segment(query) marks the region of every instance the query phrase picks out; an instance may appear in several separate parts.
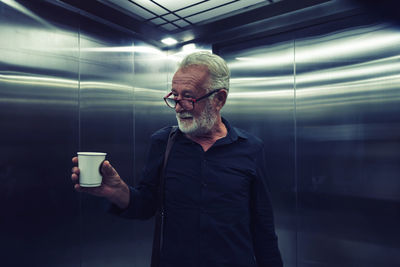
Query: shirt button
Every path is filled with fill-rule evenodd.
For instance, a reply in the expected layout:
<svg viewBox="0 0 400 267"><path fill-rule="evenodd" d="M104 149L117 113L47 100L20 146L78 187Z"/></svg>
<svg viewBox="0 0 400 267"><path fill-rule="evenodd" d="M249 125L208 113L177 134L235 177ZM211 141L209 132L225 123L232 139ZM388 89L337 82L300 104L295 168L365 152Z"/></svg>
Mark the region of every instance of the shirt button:
<svg viewBox="0 0 400 267"><path fill-rule="evenodd" d="M207 186L207 183L203 182L202 181L202 186L205 187Z"/></svg>

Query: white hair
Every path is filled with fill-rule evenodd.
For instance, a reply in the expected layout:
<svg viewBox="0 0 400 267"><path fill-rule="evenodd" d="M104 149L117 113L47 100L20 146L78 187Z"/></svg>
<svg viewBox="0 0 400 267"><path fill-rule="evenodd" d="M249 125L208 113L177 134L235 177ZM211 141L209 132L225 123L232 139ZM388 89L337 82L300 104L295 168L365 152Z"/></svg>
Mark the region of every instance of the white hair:
<svg viewBox="0 0 400 267"><path fill-rule="evenodd" d="M188 55L183 59L179 65L179 69L187 67L191 65L204 65L207 67L210 74L210 88L207 88L208 92L214 89L219 89L223 88L229 91L229 86L230 72L225 60L218 56L207 51L198 51L200 52L195 52Z"/></svg>

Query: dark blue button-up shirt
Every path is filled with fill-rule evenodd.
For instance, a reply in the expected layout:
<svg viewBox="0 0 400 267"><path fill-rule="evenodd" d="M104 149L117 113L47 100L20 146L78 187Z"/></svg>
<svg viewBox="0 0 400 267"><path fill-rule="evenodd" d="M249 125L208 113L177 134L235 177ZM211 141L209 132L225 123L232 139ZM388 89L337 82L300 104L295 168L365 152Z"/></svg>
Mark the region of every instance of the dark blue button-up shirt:
<svg viewBox="0 0 400 267"><path fill-rule="evenodd" d="M165 184L165 207L166 217L164 226L161 262L161 267L253 267L282 266L282 262L273 223L273 215L267 187L263 145L261 140L237 128L231 127L227 121L223 120L228 130L227 136L218 140L206 153L200 145L187 138L178 130L176 139L171 151L166 169ZM130 188L130 204L126 210L118 212L122 216L141 219L149 218L154 215L157 207L157 188L167 141L171 126L160 130L152 135L150 149L140 185Z"/></svg>

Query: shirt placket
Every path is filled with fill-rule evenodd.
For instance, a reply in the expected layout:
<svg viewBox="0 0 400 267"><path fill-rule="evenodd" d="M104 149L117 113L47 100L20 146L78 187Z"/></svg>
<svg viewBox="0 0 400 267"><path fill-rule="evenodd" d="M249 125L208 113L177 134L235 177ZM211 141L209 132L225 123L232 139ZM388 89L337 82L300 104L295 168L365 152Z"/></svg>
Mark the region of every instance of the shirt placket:
<svg viewBox="0 0 400 267"><path fill-rule="evenodd" d="M200 245L200 253L199 266L204 267L202 266L206 266L205 260L208 256L203 253L208 250L206 248L207 245L205 240L206 240L205 233L206 235L207 213L207 170L208 166L207 161L207 152L203 152L201 162L201 173L200 178L201 176L200 185L201 189L200 202L200 215L199 217L200 221L199 226L200 224L200 232L203 234L200 234L199 247Z"/></svg>

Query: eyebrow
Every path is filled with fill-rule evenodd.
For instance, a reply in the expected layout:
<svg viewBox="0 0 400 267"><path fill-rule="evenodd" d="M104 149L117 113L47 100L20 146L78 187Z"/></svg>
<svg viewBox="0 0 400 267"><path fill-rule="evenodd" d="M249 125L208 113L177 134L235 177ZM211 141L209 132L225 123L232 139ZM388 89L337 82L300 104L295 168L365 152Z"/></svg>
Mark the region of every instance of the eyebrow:
<svg viewBox="0 0 400 267"><path fill-rule="evenodd" d="M181 93L183 96L185 94L194 95L193 92L190 91L186 89L184 89ZM177 93L177 90L173 88L171 90L172 93Z"/></svg>

